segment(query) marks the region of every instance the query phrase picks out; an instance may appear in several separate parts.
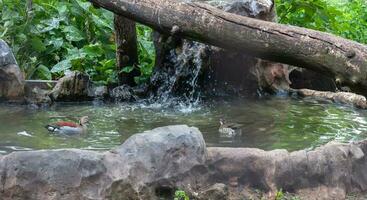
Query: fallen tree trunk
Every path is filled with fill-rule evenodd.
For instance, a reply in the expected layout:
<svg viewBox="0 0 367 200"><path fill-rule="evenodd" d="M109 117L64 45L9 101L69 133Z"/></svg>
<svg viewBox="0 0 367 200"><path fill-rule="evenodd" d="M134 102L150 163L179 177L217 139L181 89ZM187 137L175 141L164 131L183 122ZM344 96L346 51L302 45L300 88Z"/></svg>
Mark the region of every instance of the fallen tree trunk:
<svg viewBox="0 0 367 200"><path fill-rule="evenodd" d="M367 86L367 46L329 34L303 28L278 24L254 19L225 12L203 3L162 0L88 0L95 5L109 10L125 17L147 25L163 33L168 33L182 37L192 39L223 48L232 49L261 58L298 66L321 72L335 78L339 81L351 86L356 86L361 88Z"/></svg>
<svg viewBox="0 0 367 200"><path fill-rule="evenodd" d="M339 103L349 104L355 106L359 108L363 108L363 109L367 108L367 101L365 97L363 96L348 92L339 92L319 91L307 89L293 89L290 91L294 92L303 97L309 97L323 99L328 100Z"/></svg>

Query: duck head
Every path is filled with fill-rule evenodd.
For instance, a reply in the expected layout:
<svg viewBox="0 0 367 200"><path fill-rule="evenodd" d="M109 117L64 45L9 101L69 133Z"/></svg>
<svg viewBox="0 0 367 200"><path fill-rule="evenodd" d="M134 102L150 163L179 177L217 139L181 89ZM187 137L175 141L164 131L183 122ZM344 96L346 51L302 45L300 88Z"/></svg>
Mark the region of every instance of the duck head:
<svg viewBox="0 0 367 200"><path fill-rule="evenodd" d="M222 118L221 119L220 117L219 122L222 127L225 123L225 120Z"/></svg>
<svg viewBox="0 0 367 200"><path fill-rule="evenodd" d="M81 125L86 125L89 121L89 117L88 116L84 116L80 118L79 123Z"/></svg>

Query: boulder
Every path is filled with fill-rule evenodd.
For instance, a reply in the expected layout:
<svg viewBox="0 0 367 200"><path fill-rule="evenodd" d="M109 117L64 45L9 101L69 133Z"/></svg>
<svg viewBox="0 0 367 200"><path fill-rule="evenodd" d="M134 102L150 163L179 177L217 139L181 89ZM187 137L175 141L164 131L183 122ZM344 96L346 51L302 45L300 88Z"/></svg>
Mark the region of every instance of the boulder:
<svg viewBox="0 0 367 200"><path fill-rule="evenodd" d="M59 80L53 89L50 93L50 98L54 101L79 101L90 100L94 98L90 95L91 82L89 76L80 72L76 71L67 74Z"/></svg>
<svg viewBox="0 0 367 200"><path fill-rule="evenodd" d="M1 199L6 200L45 199L97 199L100 190L97 186L103 186L103 178L105 178L106 168L102 161L103 155L98 153L79 150L57 150L55 151L41 151L13 153L5 157L0 161L7 167L1 169L3 175L0 179L3 184L0 193Z"/></svg>
<svg viewBox="0 0 367 200"><path fill-rule="evenodd" d="M10 48L6 43L6 42L0 39L0 99L3 99L13 101L22 101L24 93L24 77L18 65Z"/></svg>
<svg viewBox="0 0 367 200"><path fill-rule="evenodd" d="M252 190L260 190L267 194L265 196L273 198L277 191L281 189L285 192L297 193L297 195L306 199L345 199L348 192L366 192L367 179L365 175L366 171L367 160L365 155L367 148L367 140L356 144L350 144L330 143L311 151L302 150L290 153L285 150L264 151L259 149L241 148L208 148L208 161L207 165L212 167L212 171L217 173L213 177L215 182L221 182L227 184L234 180L237 182L235 188L231 190L232 196L247 198L247 191Z"/></svg>
<svg viewBox="0 0 367 200"><path fill-rule="evenodd" d="M25 90L25 101L26 103L35 107L41 107L50 105L52 102L50 97L49 96L49 90L42 89L36 86L37 87L31 87L26 85Z"/></svg>
<svg viewBox="0 0 367 200"><path fill-rule="evenodd" d="M89 92L89 96L94 96L96 98L102 99L106 97L107 95L108 97L108 90L107 86L95 86L91 88Z"/></svg>

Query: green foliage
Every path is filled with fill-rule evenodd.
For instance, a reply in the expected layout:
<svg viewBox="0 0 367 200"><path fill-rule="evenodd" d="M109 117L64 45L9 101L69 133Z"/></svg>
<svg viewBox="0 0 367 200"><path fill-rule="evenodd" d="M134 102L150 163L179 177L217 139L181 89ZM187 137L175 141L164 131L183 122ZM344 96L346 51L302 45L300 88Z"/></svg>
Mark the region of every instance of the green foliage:
<svg viewBox="0 0 367 200"><path fill-rule="evenodd" d="M142 83L147 81L152 73L153 67L154 67L155 57L155 50L153 42L152 34L152 30L145 27L146 26L139 25L137 26L138 44L139 61L139 65L138 67L141 73L141 76L137 77L135 77L135 82L138 84Z"/></svg>
<svg viewBox="0 0 367 200"><path fill-rule="evenodd" d="M277 191L275 196L275 200L283 200L284 198L284 194L282 190L283 189L281 189Z"/></svg>
<svg viewBox="0 0 367 200"><path fill-rule="evenodd" d="M188 195L184 192L186 191L180 190L176 190L175 193L174 200L190 200Z"/></svg>
<svg viewBox="0 0 367 200"><path fill-rule="evenodd" d="M277 12L280 23L289 24L332 33L343 37L367 44L367 4L365 0L342 0L344 1L336 0L331 1L323 0L276 0Z"/></svg>
<svg viewBox="0 0 367 200"><path fill-rule="evenodd" d="M63 1L51 0L0 0L0 34L1 38L8 42L12 48L20 66L25 73L27 79L48 79L57 78L63 75L66 70L77 70L87 72L95 82L102 84L114 83L117 79L117 74L115 64L115 51L113 23L113 14L103 9L96 9L89 3L82 0L67 0ZM142 73L139 81L147 79L151 73L154 60L154 50L152 40L150 35L151 30L142 26L138 26L139 50L142 63L139 67Z"/></svg>
<svg viewBox="0 0 367 200"><path fill-rule="evenodd" d="M285 194L282 189L281 189L277 191L275 195L275 200L300 200L300 198L291 194L286 192Z"/></svg>

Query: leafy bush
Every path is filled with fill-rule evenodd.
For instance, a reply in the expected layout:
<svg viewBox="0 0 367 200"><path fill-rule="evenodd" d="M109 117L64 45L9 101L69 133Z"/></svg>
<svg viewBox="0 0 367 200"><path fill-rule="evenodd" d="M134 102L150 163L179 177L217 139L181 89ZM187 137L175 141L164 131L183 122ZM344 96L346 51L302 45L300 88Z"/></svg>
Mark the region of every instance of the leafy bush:
<svg viewBox="0 0 367 200"><path fill-rule="evenodd" d="M350 39L363 43L367 43L367 4L365 0L347 0L343 1L335 0L331 1L323 0L276 0L277 11L280 23L289 24L313 29L331 33Z"/></svg>
<svg viewBox="0 0 367 200"><path fill-rule="evenodd" d="M10 44L17 58L18 63L25 73L27 79L49 79L61 77L66 70L77 70L87 72L95 82L102 84L114 83L117 79L117 74L115 64L115 45L114 40L113 17L112 13L103 9L96 9L89 3L82 0L67 0L63 1L51 0L0 0L1 19L0 24L0 37ZM140 81L145 80L150 73L154 60L154 50L150 34L151 30L140 25L138 29L139 37L139 50L142 63L140 67L142 72L142 77Z"/></svg>
<svg viewBox="0 0 367 200"><path fill-rule="evenodd" d="M189 200L189 196L187 195L185 191L181 190L176 190L175 193L174 200Z"/></svg>

